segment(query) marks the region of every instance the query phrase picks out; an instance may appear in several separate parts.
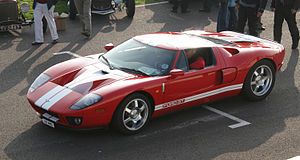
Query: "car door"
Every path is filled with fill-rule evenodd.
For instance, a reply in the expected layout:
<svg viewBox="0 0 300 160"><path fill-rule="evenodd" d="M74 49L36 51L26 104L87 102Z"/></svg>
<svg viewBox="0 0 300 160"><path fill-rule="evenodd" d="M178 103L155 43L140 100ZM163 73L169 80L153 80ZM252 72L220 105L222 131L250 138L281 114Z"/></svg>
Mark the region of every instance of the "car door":
<svg viewBox="0 0 300 160"><path fill-rule="evenodd" d="M166 103L160 106L161 109L170 108L177 108L174 106L184 106L199 103L208 102L210 97L213 93L209 92L217 88L221 84L222 78L222 73L221 71L223 64L219 57L215 53L213 48L208 48L205 50L210 50L211 57L209 62L207 61L205 67L201 69L192 69L188 66L189 62L188 57L187 59L186 51L182 51L179 56L176 64L175 69L180 69L185 71L184 75L175 77L171 76L169 77L164 85L164 99Z"/></svg>

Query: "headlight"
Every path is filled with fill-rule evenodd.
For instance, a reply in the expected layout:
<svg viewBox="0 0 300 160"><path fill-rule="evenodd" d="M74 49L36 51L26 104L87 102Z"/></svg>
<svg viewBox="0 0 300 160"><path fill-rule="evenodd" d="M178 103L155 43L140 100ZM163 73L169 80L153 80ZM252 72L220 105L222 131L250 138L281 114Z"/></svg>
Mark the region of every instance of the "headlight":
<svg viewBox="0 0 300 160"><path fill-rule="evenodd" d="M71 109L74 110L79 110L85 108L101 101L103 98L99 95L92 93L90 93L83 97L73 105L69 108Z"/></svg>
<svg viewBox="0 0 300 160"><path fill-rule="evenodd" d="M30 7L28 3L26 2L24 2L20 4L20 8L23 13L27 13L30 9Z"/></svg>
<svg viewBox="0 0 300 160"><path fill-rule="evenodd" d="M44 73L43 73L39 75L35 80L31 86L30 85L29 91L32 92L37 88L39 87L51 79L52 78L48 75Z"/></svg>

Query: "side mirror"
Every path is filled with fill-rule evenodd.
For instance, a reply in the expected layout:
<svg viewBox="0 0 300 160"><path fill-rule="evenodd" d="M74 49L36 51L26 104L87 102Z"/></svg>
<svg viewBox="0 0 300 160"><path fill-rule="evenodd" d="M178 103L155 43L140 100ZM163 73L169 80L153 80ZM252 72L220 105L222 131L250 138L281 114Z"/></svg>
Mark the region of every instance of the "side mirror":
<svg viewBox="0 0 300 160"><path fill-rule="evenodd" d="M109 51L114 48L114 45L111 43L107 43L109 44L106 44L104 48L108 51Z"/></svg>
<svg viewBox="0 0 300 160"><path fill-rule="evenodd" d="M171 77L175 77L182 76L184 75L184 71L179 69L174 69L170 71L170 73Z"/></svg>

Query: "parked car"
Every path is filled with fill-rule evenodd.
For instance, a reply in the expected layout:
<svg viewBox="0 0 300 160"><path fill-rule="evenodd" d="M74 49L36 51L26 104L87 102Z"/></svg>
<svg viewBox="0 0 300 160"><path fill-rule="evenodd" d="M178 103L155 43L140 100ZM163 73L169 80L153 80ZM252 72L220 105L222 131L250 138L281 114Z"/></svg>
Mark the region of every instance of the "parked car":
<svg viewBox="0 0 300 160"><path fill-rule="evenodd" d="M105 15L113 13L117 11L121 11L124 9L125 9L128 17L133 18L133 17L135 13L135 0L92 0L91 11L92 13L96 14ZM77 12L74 0L70 0L69 3L69 16L72 20L73 19L76 17Z"/></svg>
<svg viewBox="0 0 300 160"><path fill-rule="evenodd" d="M18 1L16 0L0 0L0 32L3 31L15 30L20 29L24 26L27 26L33 24L33 19L30 20L26 19L24 14L28 12L30 8L29 4L26 2L22 2L24 3L20 4L20 10L18 7ZM43 18L43 31L46 32L47 28L47 22L45 18Z"/></svg>
<svg viewBox="0 0 300 160"><path fill-rule="evenodd" d="M70 60L58 64L44 71L32 84L27 94L28 101L41 118L43 123L51 127L62 126L73 128L88 128L111 125L119 131L126 134L137 133L146 126L150 118L185 108L240 94L250 100L257 101L266 98L271 92L275 82L275 75L282 66L285 53L284 47L279 43L235 32L225 31L220 33L198 30L193 30L180 33L156 33L137 36L115 47L111 44L104 46L108 52Z"/></svg>

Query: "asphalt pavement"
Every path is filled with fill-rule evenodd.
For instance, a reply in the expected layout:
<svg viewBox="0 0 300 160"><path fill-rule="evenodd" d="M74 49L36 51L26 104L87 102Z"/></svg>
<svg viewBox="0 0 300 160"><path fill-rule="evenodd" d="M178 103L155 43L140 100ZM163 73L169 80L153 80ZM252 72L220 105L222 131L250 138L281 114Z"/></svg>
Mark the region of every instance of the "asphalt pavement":
<svg viewBox="0 0 300 160"><path fill-rule="evenodd" d="M125 160L146 159L165 160L169 159L176 160L202 160L211 159L224 160L243 159L260 160L265 159L280 160L292 158L300 155L300 69L299 50L291 50L291 39L286 22L284 23L282 43L286 49L286 54L283 67L276 77L276 82L272 92L265 100L258 102L249 102L238 96L221 100L207 105L221 112L216 113L204 106L197 106L153 119L144 131L136 135L125 136L108 129L85 131L72 131L61 129L53 129L43 125L27 101L26 94L29 87L37 76L46 69L58 63L75 57L68 54L53 55L53 53L64 51L70 51L82 56L104 52L104 45L111 42L116 45L136 35L155 32L182 31L192 29L216 30L217 8L214 7L210 13L199 13L198 9L202 7L200 2L193 2L190 6L191 13L183 14L170 12L171 4L165 4L141 7L137 7L135 16L132 20L126 17L126 12L119 12L106 16L92 15L93 33L90 39L86 39L80 33L81 27L78 17L75 21L67 20L67 30L58 32L60 42L52 46L49 30L45 35L45 43L40 46L32 46L31 43L34 39L33 27L25 27L21 30L4 33L0 33L0 149L0 159L27 160L39 159L48 160L58 159L71 160L78 159ZM261 32L260 37L273 40L273 13L267 9L261 19L267 30ZM229 117L233 116L250 124L235 128L228 127L238 123ZM298 28L300 26L300 11L297 15ZM219 113L225 113L231 115L227 117Z"/></svg>

